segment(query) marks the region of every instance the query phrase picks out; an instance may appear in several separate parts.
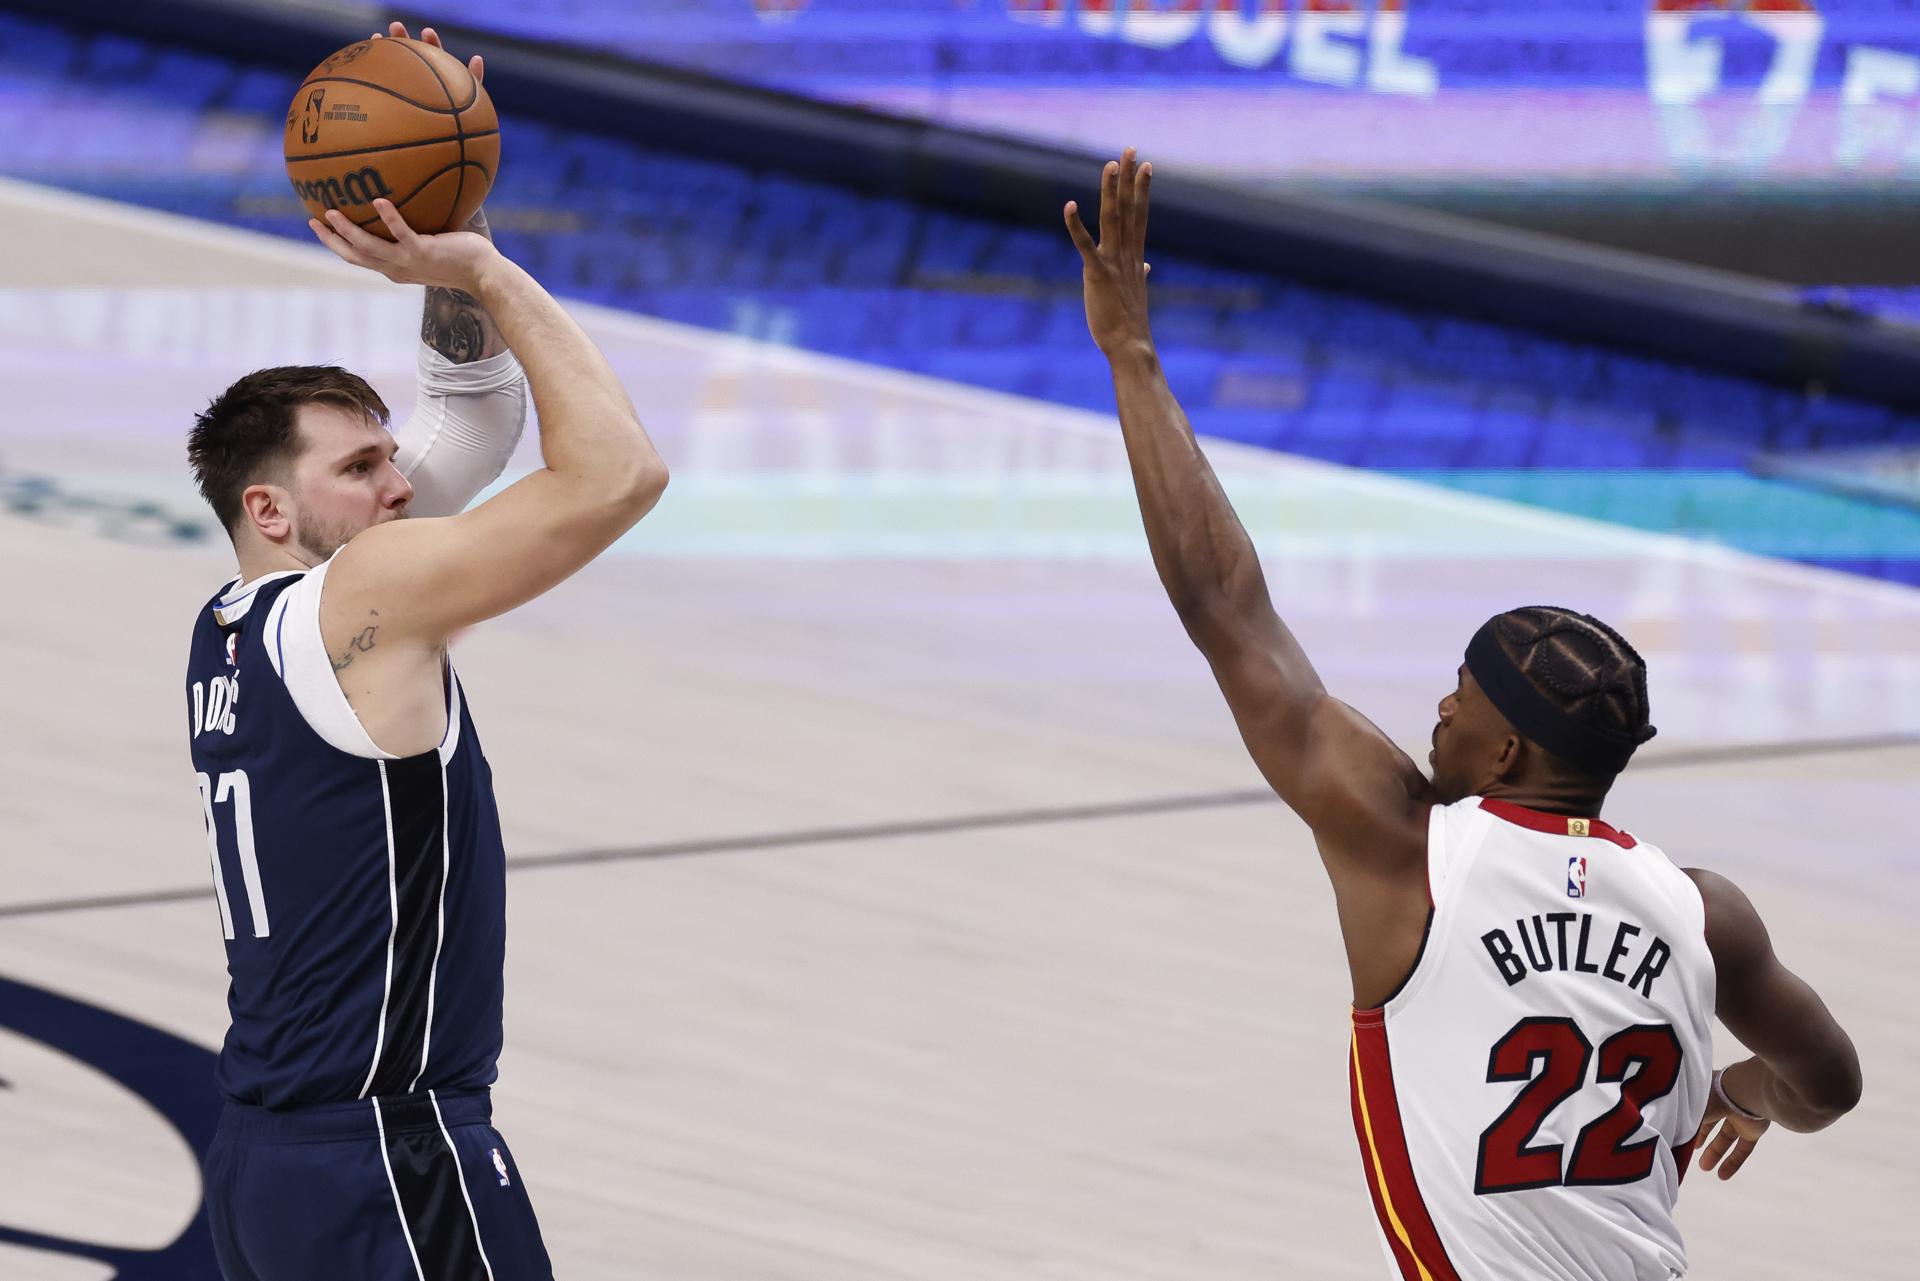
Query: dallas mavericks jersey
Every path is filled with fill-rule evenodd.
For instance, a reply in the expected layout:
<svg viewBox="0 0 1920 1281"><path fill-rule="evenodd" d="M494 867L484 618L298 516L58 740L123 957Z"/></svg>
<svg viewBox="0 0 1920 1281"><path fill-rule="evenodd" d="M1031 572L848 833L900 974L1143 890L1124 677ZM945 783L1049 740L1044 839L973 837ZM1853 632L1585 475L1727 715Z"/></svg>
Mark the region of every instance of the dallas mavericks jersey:
<svg viewBox="0 0 1920 1281"><path fill-rule="evenodd" d="M230 1100L272 1108L288 1108L419 1091L475 1089L491 1084L501 1043L505 915L504 854L490 771L450 664L447 670L448 731L438 750L399 759L373 745L341 692L319 635L319 597L328 565L229 585L202 612L194 628L187 677L191 747L228 960L231 1025L218 1064L218 1086Z"/></svg>
<svg viewBox="0 0 1920 1281"><path fill-rule="evenodd" d="M1354 1117L1365 1173L1393 1274L1413 1281L1525 1277L1554 1281L1664 1281L1685 1271L1685 1255L1672 1213L1710 1091L1715 972L1704 934L1704 904L1693 882L1659 850L1597 819L1569 819L1486 798L1471 798L1431 812L1427 866L1433 913L1424 949L1404 987L1381 1007L1354 1011L1349 1070Z"/></svg>

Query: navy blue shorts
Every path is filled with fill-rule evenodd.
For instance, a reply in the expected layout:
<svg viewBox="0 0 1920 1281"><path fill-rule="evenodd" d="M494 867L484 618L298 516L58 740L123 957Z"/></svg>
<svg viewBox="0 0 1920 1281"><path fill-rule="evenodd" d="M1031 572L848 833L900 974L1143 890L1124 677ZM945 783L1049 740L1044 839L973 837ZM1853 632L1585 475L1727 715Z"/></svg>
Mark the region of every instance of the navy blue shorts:
<svg viewBox="0 0 1920 1281"><path fill-rule="evenodd" d="M551 1281L552 1271L529 1200L506 1143L490 1124L490 1096L485 1092L440 1096L431 1091L278 1113L228 1102L205 1162L207 1204L217 1260L228 1281Z"/></svg>

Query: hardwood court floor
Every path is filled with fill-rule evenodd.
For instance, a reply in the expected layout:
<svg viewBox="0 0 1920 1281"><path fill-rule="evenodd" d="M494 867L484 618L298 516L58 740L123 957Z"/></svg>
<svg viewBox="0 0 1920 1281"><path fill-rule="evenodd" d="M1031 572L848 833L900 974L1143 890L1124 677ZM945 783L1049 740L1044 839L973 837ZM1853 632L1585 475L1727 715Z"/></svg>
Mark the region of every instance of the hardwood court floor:
<svg viewBox="0 0 1920 1281"><path fill-rule="evenodd" d="M1047 1278L1062 1281L1383 1276L1347 1113L1345 992L1330 895L1301 824L1265 795L1147 566L1115 433L1095 417L583 308L677 469L663 508L612 554L548 598L468 636L456 654L497 779L511 862L507 1040L496 1104L565 1278ZM1905 1209L1920 1191L1920 1037L1910 1010L1920 878L1905 817L1920 770L1920 594L1224 446L1209 447L1258 536L1279 599L1333 686L1411 748L1423 743L1468 633L1494 609L1551 599L1615 619L1648 653L1660 737L1618 788L1608 818L1747 887L1786 957L1821 989L1861 1043L1868 1085L1861 1111L1824 1136L1773 1135L1732 1185L1690 1178L1680 1211L1698 1277L1908 1276ZM222 954L182 735L179 671L192 612L228 572L222 547L150 537L152 519L0 515L0 663L9 731L0 750L0 972L213 1047L224 1029ZM0 461L78 494L139 498L194 516L178 461L186 418L232 376L259 363L341 357L407 403L415 298L289 246L3 187L0 224L77 217L69 287L56 251L0 269L0 372L20 412L0 425ZM138 1248L170 1242L199 1204L191 1153L139 1098L14 1031L0 1014L0 1225ZM163 279L85 277L88 235L162 244ZM100 1263L0 1244L0 1277L107 1277Z"/></svg>

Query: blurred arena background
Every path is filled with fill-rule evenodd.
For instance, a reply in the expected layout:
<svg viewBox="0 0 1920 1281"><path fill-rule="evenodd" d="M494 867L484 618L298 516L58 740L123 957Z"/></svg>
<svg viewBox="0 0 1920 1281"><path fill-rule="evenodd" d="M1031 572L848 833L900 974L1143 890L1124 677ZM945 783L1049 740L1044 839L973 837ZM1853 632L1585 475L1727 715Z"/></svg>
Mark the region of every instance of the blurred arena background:
<svg viewBox="0 0 1920 1281"><path fill-rule="evenodd" d="M311 243L278 150L293 85L325 53L398 17L488 58L505 159L487 208L501 247L569 301L618 367L676 473L664 507L579 580L464 642L461 663L496 765L512 875L507 1044L497 1098L562 1276L1369 1278L1380 1273L1346 1113L1344 987L1330 898L1304 829L1265 794L1153 578L1058 206L1091 191L1099 157L1133 142L1156 162L1155 326L1166 365L1327 682L1409 746L1422 741L1470 630L1495 609L1550 599L1610 617L1648 654L1660 738L1614 793L1609 818L1747 886L1782 947L1860 1037L1868 1092L1859 1114L1812 1140L1776 1132L1733 1185L1690 1182L1680 1210L1698 1276L1905 1278L1920 1114L1910 987L1920 881L1907 814L1920 776L1920 328L1920 11L1902 0L1357 0L480 0L394 9L315 0L0 0L0 639L9 733L0 762L0 1277L211 1277L194 1155L210 1133L223 963L176 701L188 619L229 563L183 464L190 415L242 371L336 359L409 404L418 296L343 268Z"/></svg>

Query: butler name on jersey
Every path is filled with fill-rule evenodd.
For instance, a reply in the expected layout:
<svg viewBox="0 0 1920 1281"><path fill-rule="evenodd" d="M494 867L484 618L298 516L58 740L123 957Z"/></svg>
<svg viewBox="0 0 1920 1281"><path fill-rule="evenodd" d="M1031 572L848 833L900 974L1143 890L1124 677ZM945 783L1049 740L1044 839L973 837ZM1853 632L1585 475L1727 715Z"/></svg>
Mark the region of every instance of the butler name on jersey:
<svg viewBox="0 0 1920 1281"><path fill-rule="evenodd" d="M1685 1270L1685 1256L1671 1212L1709 1096L1715 973L1704 935L1704 904L1692 880L1657 849L1599 820L1547 814L1495 799L1475 797L1431 811L1427 867L1433 911L1427 941L1405 985L1381 1006L1354 1012L1350 1071L1356 1131L1385 1247L1398 1275L1434 1278L1670 1278Z"/></svg>

